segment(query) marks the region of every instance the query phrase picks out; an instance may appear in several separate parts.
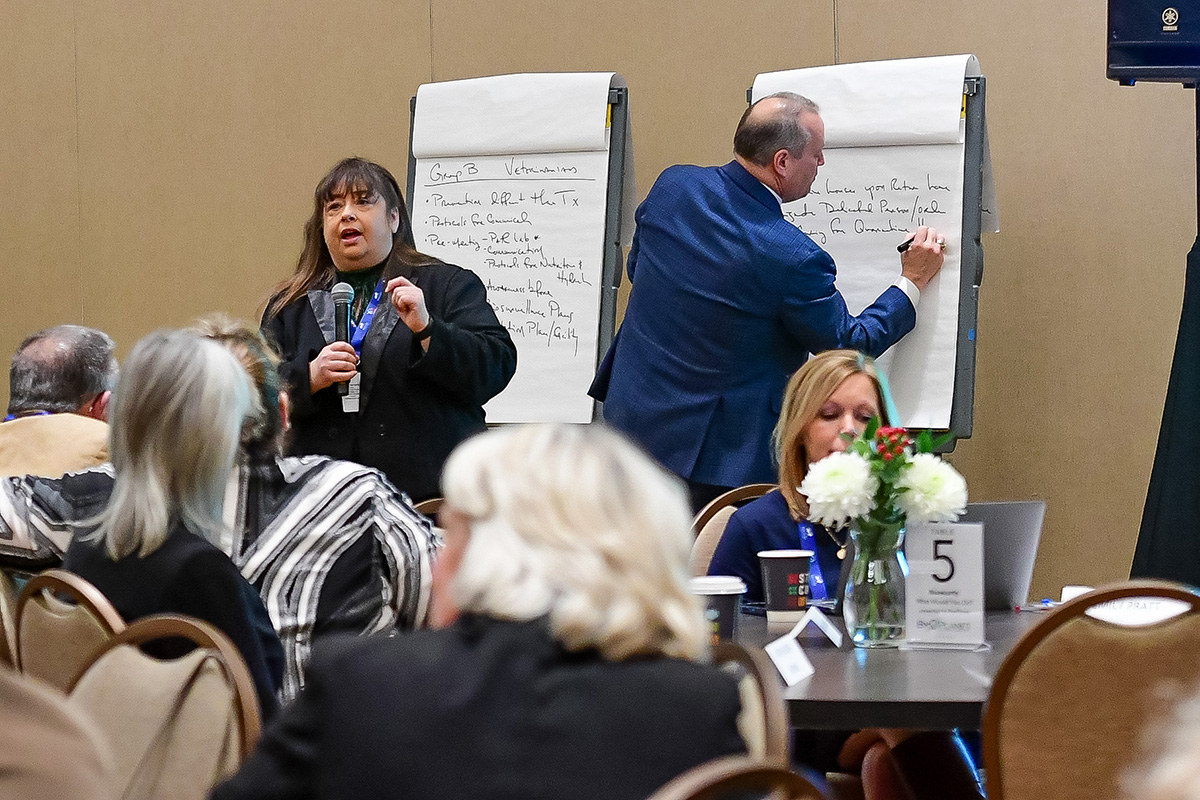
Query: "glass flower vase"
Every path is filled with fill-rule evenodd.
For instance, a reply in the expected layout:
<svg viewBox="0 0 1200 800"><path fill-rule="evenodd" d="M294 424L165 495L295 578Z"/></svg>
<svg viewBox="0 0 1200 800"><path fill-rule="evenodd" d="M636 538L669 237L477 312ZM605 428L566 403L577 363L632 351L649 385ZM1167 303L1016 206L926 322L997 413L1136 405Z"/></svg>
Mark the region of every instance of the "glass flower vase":
<svg viewBox="0 0 1200 800"><path fill-rule="evenodd" d="M849 535L854 544L854 552L845 589L842 609L847 633L857 647L866 648L896 647L905 638L906 622L905 594L907 569L901 550L905 528L905 520L887 522L865 517L852 522Z"/></svg>

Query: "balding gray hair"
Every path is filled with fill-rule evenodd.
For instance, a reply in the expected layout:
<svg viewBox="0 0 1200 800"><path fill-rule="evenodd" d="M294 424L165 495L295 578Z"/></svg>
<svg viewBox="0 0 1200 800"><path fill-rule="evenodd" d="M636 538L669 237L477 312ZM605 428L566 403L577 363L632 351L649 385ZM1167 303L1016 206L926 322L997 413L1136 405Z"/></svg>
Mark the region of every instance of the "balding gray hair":
<svg viewBox="0 0 1200 800"><path fill-rule="evenodd" d="M734 152L754 165L765 166L771 163L777 151L786 150L795 154L801 153L808 144L810 137L808 130L799 124L799 116L806 112L819 113L818 105L807 98L792 92L779 92L762 98L746 109L738 125L734 138ZM779 101L776 110L770 113L754 113L756 108L766 101Z"/></svg>
<svg viewBox="0 0 1200 800"><path fill-rule="evenodd" d="M42 411L53 413L73 413L102 393L115 387L118 371L113 340L102 331L82 326L67 324L40 330L24 340L12 358L10 370L10 395L8 414L19 415Z"/></svg>

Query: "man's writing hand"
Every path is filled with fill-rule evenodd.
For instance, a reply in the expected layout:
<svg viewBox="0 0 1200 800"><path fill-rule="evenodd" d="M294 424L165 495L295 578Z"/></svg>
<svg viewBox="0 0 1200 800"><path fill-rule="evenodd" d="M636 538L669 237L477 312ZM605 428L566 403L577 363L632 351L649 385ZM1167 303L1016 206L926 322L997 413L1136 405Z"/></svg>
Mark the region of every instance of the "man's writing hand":
<svg viewBox="0 0 1200 800"><path fill-rule="evenodd" d="M907 250L901 255L902 275L912 281L922 292L928 283L941 269L944 259L943 253L945 237L931 227L919 226Z"/></svg>

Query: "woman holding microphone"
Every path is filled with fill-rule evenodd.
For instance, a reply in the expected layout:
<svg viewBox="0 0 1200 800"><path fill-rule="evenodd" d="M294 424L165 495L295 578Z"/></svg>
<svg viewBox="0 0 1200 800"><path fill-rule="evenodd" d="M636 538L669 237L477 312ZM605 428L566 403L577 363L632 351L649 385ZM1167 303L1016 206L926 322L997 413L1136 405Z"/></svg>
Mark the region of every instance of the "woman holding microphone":
<svg viewBox="0 0 1200 800"><path fill-rule="evenodd" d="M419 253L414 246L408 217L396 179L380 165L357 157L340 161L316 186L313 212L305 226L304 247L293 275L274 289L261 325L278 345L284 360L280 369L293 402L291 454L321 454L374 466L416 501L436 495L441 468L450 451L467 436L486 428L482 405L505 388L516 369L516 348L487 301L484 285L474 273ZM343 281L355 290L350 309L349 342L335 341L334 305L329 289ZM340 383L349 383L349 393L338 394Z"/></svg>

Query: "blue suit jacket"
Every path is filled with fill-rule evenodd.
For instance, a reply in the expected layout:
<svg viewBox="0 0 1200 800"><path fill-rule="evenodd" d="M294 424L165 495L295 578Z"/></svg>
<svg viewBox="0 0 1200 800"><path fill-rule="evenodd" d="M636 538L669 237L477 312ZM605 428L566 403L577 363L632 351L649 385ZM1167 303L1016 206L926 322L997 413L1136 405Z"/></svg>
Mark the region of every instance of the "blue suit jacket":
<svg viewBox="0 0 1200 800"><path fill-rule="evenodd" d="M834 284L836 268L830 256L785 218L774 195L735 161L721 167L673 166L664 171L636 213L637 228L627 264L633 286L625 318L591 393L605 402L604 418L639 442L667 468L690 481L727 486L776 481L769 445L787 379L812 353L845 346L877 356L914 328L916 315L903 291L892 286L858 317L851 316Z"/></svg>

